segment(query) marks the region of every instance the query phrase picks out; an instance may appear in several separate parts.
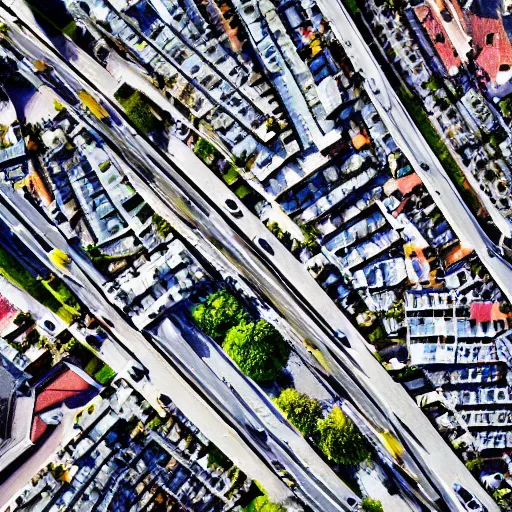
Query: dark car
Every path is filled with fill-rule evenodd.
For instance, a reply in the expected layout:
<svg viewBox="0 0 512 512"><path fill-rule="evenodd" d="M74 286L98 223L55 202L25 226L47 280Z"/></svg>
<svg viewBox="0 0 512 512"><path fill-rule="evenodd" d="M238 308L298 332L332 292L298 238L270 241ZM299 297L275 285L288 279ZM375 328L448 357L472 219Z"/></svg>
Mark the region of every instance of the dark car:
<svg viewBox="0 0 512 512"><path fill-rule="evenodd" d="M466 510L470 512L487 512L487 508L479 502L473 494L456 482L453 486L453 488L459 500Z"/></svg>
<svg viewBox="0 0 512 512"><path fill-rule="evenodd" d="M275 253L268 241L263 238L259 237L258 236L255 240L260 247L268 253L274 257Z"/></svg>

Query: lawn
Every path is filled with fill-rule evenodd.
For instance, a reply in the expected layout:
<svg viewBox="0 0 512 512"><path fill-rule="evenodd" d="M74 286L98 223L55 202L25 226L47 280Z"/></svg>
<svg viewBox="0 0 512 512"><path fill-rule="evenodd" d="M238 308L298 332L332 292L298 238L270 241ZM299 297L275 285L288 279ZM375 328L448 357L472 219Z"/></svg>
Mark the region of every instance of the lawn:
<svg viewBox="0 0 512 512"><path fill-rule="evenodd" d="M97 357L94 354L93 356L86 366L85 365L84 371L102 385L106 385L110 383L116 375L116 372L109 366Z"/></svg>
<svg viewBox="0 0 512 512"><path fill-rule="evenodd" d="M116 372L109 366L105 364L104 365L94 376L95 380L98 382L103 385L107 385L113 380L116 375Z"/></svg>
<svg viewBox="0 0 512 512"><path fill-rule="evenodd" d="M80 306L76 298L66 285L58 278L53 278L46 281L41 281L42 284L48 291L58 302L61 305L55 313L69 325L77 318L80 316Z"/></svg>
<svg viewBox="0 0 512 512"><path fill-rule="evenodd" d="M64 298L71 300L71 293L62 282L57 292L46 282L37 279L17 260L9 253L0 247L0 274L12 283L26 291L36 300L58 315L65 321L69 320L69 315L65 310L64 303ZM74 303L79 307L73 296Z"/></svg>
<svg viewBox="0 0 512 512"><path fill-rule="evenodd" d="M155 130L158 126L158 121L145 95L139 91L132 88L128 84L123 84L116 92L114 95L115 99L119 102L134 125L138 130L144 133L149 133Z"/></svg>

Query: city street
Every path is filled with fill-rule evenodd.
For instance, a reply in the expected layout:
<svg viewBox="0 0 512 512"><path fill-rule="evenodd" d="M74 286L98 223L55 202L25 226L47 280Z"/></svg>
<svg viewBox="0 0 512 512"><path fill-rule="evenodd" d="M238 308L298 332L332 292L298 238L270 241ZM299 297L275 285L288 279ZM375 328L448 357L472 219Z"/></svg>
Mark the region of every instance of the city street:
<svg viewBox="0 0 512 512"><path fill-rule="evenodd" d="M111 128L98 122L94 127L129 159L132 167L129 177L135 187L160 215L165 217L195 245L223 273L237 278L239 274L263 295L271 299L273 305L302 337L311 341L321 348L328 361L333 375L350 396L365 417L382 430L391 430L402 439L411 456L404 456L405 466L420 479L419 491L433 501L440 492L452 510L461 510L460 505L452 490L453 483L459 482L474 493L491 510L497 510L492 501L410 398L403 388L394 382L371 353L365 340L301 265L238 200L210 170L195 157L189 147L174 139L170 148L171 159L157 152L145 139L131 135L129 146L123 133L134 133L126 126ZM235 201L243 214L241 218L231 217L226 209L222 209L227 198ZM350 348L341 347L331 334L338 329L345 331ZM272 248L274 255L267 254L251 241L263 237ZM53 57L52 65L63 76L71 73L68 67ZM33 45L13 25L13 37L28 48ZM79 70L93 82L92 65ZM194 233L177 220L177 214L194 226ZM496 257L491 258L481 250L492 263L509 266ZM472 219L468 211L459 203L464 213L463 220ZM455 191L447 179L447 190ZM46 54L47 50L38 46L39 51ZM471 232L477 229L473 219ZM98 311L107 317L112 313ZM482 242L483 233L476 231ZM78 83L76 75L71 83Z"/></svg>

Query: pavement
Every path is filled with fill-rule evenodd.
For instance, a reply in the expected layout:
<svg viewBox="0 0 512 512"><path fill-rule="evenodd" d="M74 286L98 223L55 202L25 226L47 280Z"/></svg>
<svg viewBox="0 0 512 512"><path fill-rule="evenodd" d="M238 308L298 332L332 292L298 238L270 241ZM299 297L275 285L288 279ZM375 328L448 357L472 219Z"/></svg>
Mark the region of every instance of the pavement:
<svg viewBox="0 0 512 512"><path fill-rule="evenodd" d="M417 407L402 387L393 381L372 355L366 342L343 314L317 284L304 268L203 164L194 156L189 148L178 141L174 142L171 158L162 155L143 139L132 135L130 147L124 138L103 126L97 126L98 131L110 138L125 156L130 155L130 164L145 169L144 179L135 169L129 176L134 185L159 214L178 221L177 229L192 226L188 233L203 254L228 275L238 273L262 294L270 299L275 307L300 335L314 342L322 349L331 367L332 374L348 393L363 415L376 426L384 430L389 429L402 439L411 456L403 461L420 482L417 492L427 500L436 498L436 490L441 493L451 510L462 510L452 490L453 483L459 482L474 493L491 510L497 510L495 505ZM229 212L220 210L228 197L238 204L243 216L239 219L229 217ZM332 337L334 329L343 329L351 348L344 348ZM250 240L262 237L272 246L274 256L265 253ZM471 218L472 236L477 228L467 209L460 203L466 221ZM412 164L419 168L419 161L413 159L410 151ZM448 179L447 190L456 195ZM63 63L56 65L62 74ZM387 112L378 101L378 109ZM497 264L502 260L495 258L491 261ZM451 221L452 216L447 211L447 218ZM428 155L430 159L436 160L434 155ZM400 137L397 143L404 144ZM421 433L421 442L416 436Z"/></svg>

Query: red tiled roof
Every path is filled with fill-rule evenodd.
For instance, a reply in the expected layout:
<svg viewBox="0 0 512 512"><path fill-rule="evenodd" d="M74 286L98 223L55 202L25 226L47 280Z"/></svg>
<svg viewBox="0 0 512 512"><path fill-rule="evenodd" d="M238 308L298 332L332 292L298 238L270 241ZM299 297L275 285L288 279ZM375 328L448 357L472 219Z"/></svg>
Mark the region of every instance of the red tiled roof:
<svg viewBox="0 0 512 512"><path fill-rule="evenodd" d="M495 82L499 69L502 64L507 64L512 67L512 44L504 28L502 20L498 18L484 18L471 13L467 17L476 52L476 62L482 69L486 71L492 81ZM494 34L492 45L486 44L488 34Z"/></svg>
<svg viewBox="0 0 512 512"><path fill-rule="evenodd" d="M76 396L89 389L90 387L89 383L76 374L72 370L68 369L60 375L50 384L43 389L36 399L34 410L35 414L51 407L62 403L69 398Z"/></svg>
<svg viewBox="0 0 512 512"><path fill-rule="evenodd" d="M491 321L491 311L493 306L493 302L478 302L476 301L471 304L470 309L470 320L475 320L480 323L487 322Z"/></svg>
<svg viewBox="0 0 512 512"><path fill-rule="evenodd" d="M455 48L452 43L441 22L437 17L437 13L431 10L428 6L423 4L424 5L417 6L414 10L420 22L426 30L431 40L432 44L435 48L440 58L448 71L449 71L454 67L458 68L461 64L461 59L457 54Z"/></svg>
<svg viewBox="0 0 512 512"><path fill-rule="evenodd" d="M2 331L4 327L6 327L14 316L16 316L18 309L5 298L0 294L0 331Z"/></svg>
<svg viewBox="0 0 512 512"><path fill-rule="evenodd" d="M409 193L417 186L422 184L421 178L415 173L411 174L397 180L397 186L399 190L403 195L407 195Z"/></svg>
<svg viewBox="0 0 512 512"><path fill-rule="evenodd" d="M48 426L39 416L35 416L32 425L30 438L33 443L36 443L43 435L47 431Z"/></svg>

